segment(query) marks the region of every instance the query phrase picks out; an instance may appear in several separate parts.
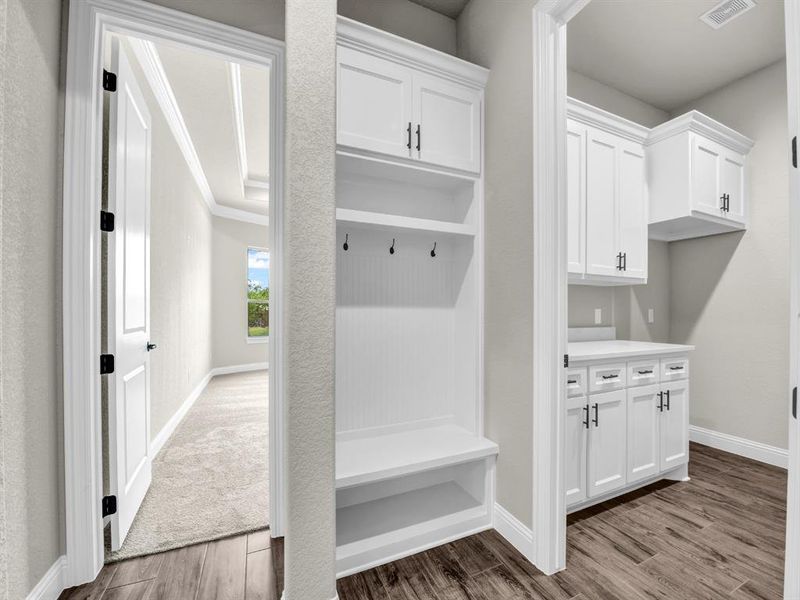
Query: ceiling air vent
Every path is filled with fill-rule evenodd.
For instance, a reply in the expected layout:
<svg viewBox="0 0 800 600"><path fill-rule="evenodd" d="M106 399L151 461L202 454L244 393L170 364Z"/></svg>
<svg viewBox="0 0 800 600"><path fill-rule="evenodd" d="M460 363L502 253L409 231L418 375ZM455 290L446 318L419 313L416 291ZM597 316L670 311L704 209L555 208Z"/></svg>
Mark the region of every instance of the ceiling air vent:
<svg viewBox="0 0 800 600"><path fill-rule="evenodd" d="M701 16L699 19L714 29L718 29L737 17L756 6L755 0L725 0Z"/></svg>

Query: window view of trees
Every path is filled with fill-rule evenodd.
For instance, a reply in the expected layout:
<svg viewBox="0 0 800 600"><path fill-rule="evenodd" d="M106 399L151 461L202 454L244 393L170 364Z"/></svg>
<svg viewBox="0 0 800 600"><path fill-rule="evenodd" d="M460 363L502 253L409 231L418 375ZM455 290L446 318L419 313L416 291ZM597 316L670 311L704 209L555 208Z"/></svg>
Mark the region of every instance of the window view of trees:
<svg viewBox="0 0 800 600"><path fill-rule="evenodd" d="M269 252L265 250L256 248L248 248L248 278L247 309L248 337L255 338L265 337L269 335Z"/></svg>

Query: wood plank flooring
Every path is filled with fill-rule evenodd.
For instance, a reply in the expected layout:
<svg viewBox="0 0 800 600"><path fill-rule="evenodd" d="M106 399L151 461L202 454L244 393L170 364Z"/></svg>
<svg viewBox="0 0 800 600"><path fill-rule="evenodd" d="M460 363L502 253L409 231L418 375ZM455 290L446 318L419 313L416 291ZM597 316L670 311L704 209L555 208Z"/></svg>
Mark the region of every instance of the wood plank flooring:
<svg viewBox="0 0 800 600"><path fill-rule="evenodd" d="M786 471L703 446L691 444L690 483L662 482L569 516L567 529L568 569L549 578L533 567L495 531L487 531L338 581L339 600L581 600L642 599L711 600L777 599L782 598L786 487ZM270 539L264 531L106 566L95 582L63 593L62 599L206 599L278 600L282 577L282 541Z"/></svg>

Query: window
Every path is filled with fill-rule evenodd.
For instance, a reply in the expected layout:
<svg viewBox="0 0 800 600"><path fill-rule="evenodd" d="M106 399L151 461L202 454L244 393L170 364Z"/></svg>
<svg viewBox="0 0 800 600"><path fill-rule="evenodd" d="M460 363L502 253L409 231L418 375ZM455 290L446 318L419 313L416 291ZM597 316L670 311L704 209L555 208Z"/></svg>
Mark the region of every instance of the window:
<svg viewBox="0 0 800 600"><path fill-rule="evenodd" d="M247 311L248 339L255 341L266 340L269 333L269 286L270 256L268 251L263 249L250 247L247 251Z"/></svg>

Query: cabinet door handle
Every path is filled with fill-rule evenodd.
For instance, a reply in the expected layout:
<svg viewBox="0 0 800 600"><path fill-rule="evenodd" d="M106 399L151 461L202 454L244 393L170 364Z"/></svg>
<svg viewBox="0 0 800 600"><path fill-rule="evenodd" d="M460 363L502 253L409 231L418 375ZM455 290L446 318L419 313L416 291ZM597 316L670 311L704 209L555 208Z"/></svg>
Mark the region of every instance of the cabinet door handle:
<svg viewBox="0 0 800 600"><path fill-rule="evenodd" d="M641 375L645 375L652 374L653 372L653 370L638 370L637 373Z"/></svg>
<svg viewBox="0 0 800 600"><path fill-rule="evenodd" d="M597 427L599 427L599 412L598 403L593 404L594 412L594 419L592 420L593 424Z"/></svg>
<svg viewBox="0 0 800 600"><path fill-rule="evenodd" d="M619 377L619 374L613 374L611 375L601 375L602 379L606 380L615 379Z"/></svg>
<svg viewBox="0 0 800 600"><path fill-rule="evenodd" d="M620 251L617 256L617 265L616 267L618 271L621 271L622 269L622 254Z"/></svg>
<svg viewBox="0 0 800 600"><path fill-rule="evenodd" d="M627 253L623 253L623 271L627 271Z"/></svg>
<svg viewBox="0 0 800 600"><path fill-rule="evenodd" d="M407 134L407 148L410 150L412 147L412 123L408 121Z"/></svg>
<svg viewBox="0 0 800 600"><path fill-rule="evenodd" d="M666 390L666 410L669 411L670 409L670 390Z"/></svg>
<svg viewBox="0 0 800 600"><path fill-rule="evenodd" d="M658 408L660 412L663 412L664 405L663 400L663 392L658 392L659 402Z"/></svg>
<svg viewBox="0 0 800 600"><path fill-rule="evenodd" d="M418 124L416 129L417 143L416 147L417 151L421 151L421 126L422 125Z"/></svg>
<svg viewBox="0 0 800 600"><path fill-rule="evenodd" d="M720 207L721 210L724 211L726 210L726 206L725 195L723 192L723 194L720 198L722 202L722 204Z"/></svg>
<svg viewBox="0 0 800 600"><path fill-rule="evenodd" d="M589 429L589 407L588 405L584 405L583 409L585 413L585 418L583 422L584 427L588 429Z"/></svg>

